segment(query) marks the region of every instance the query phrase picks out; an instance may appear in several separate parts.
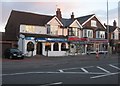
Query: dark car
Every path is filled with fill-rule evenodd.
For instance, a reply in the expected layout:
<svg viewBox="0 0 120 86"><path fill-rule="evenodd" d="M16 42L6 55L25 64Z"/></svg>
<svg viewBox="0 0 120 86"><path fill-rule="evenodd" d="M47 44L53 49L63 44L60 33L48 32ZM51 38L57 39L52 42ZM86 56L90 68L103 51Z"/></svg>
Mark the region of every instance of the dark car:
<svg viewBox="0 0 120 86"><path fill-rule="evenodd" d="M5 58L13 59L14 58L19 59L23 59L24 57L24 55L19 49L15 48L9 48L11 49L6 49L4 53Z"/></svg>

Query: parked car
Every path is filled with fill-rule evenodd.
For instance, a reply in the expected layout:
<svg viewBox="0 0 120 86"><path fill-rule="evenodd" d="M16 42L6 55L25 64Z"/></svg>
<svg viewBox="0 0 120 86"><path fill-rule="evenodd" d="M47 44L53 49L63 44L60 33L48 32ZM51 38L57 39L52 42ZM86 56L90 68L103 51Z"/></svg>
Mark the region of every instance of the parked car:
<svg viewBox="0 0 120 86"><path fill-rule="evenodd" d="M14 58L19 59L23 59L24 57L24 55L19 49L15 48L8 48L10 49L6 49L4 53L5 58L13 59Z"/></svg>

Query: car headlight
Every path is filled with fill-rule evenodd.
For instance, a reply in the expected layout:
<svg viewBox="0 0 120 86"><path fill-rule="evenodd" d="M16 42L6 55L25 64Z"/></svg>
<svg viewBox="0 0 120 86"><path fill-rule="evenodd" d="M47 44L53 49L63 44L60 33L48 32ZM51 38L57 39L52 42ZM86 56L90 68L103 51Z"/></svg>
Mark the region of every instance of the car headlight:
<svg viewBox="0 0 120 86"><path fill-rule="evenodd" d="M18 54L13 54L15 56Z"/></svg>

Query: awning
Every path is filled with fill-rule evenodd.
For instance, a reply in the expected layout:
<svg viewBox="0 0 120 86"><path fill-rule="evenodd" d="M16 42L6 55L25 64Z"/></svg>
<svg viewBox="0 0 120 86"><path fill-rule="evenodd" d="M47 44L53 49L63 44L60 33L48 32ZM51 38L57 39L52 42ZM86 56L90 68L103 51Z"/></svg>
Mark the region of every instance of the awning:
<svg viewBox="0 0 120 86"><path fill-rule="evenodd" d="M70 37L69 36L68 41L88 41L88 38L82 38L74 37Z"/></svg>
<svg viewBox="0 0 120 86"><path fill-rule="evenodd" d="M89 38L88 40L89 42L98 43L108 43L108 40L106 39L94 38Z"/></svg>
<svg viewBox="0 0 120 86"><path fill-rule="evenodd" d="M77 37L70 37L69 36L68 41L79 41L79 38Z"/></svg>

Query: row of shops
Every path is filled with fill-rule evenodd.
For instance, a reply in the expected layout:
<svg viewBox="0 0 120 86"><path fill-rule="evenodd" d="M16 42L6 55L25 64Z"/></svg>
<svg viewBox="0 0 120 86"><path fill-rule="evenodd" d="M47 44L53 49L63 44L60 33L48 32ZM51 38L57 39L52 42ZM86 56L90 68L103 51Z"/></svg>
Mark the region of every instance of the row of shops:
<svg viewBox="0 0 120 86"><path fill-rule="evenodd" d="M37 55L37 54L47 56L61 56L76 55L81 54L83 55L89 53L93 53L97 50L99 50L99 52L103 52L106 51L106 47L108 42L106 39L90 38L84 38L70 37L66 38L68 37L52 37L48 36L44 37L37 37L32 34L32 36L26 36L22 34L21 33L20 38L18 42L19 47L18 47L26 56Z"/></svg>

